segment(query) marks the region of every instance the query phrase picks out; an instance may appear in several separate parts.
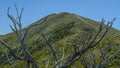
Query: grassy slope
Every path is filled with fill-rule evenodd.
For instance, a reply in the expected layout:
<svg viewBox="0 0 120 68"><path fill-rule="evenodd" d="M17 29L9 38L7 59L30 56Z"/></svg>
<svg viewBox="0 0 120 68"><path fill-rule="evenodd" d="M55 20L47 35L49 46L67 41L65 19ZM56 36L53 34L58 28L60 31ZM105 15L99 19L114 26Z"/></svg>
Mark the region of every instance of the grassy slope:
<svg viewBox="0 0 120 68"><path fill-rule="evenodd" d="M71 49L72 49L72 45L76 42L73 42L73 41L76 37L83 36L87 33L92 32L90 31L95 31L96 33L98 26L99 28L99 23L95 21L91 20L90 19L75 15L76 14L72 14L64 12L65 13L53 14L49 15L46 17L32 24L36 24L35 26L31 27L30 31L26 39L26 44L27 42L30 51L33 56L36 60L41 66L43 68L44 68L47 60L50 59L48 60L52 61L52 56L49 48L46 46L45 41L41 36L41 33L43 33L47 35L51 35L52 33L52 37L55 38L57 37L57 39L55 39L55 47L57 50L57 52L59 56L60 59L61 55L60 53L62 48L64 47L65 51L65 55L69 54ZM18 47L19 45L14 33L10 33L3 36L0 36L0 38L7 42L7 43L11 45L12 48L16 48L16 46ZM4 62L5 63L7 63L6 58L2 58L6 55L3 55L1 54L6 52L6 49L3 47L1 47L0 50L0 60L5 59L4 60ZM12 65L13 67L16 66L18 68L24 68L25 66L24 62L18 61L16 61L16 63ZM108 35L115 34L114 36L119 36L119 31L115 29L112 28L110 32L109 31ZM9 65L3 65L5 66L0 66L0 68L3 68L7 66L7 68L8 68ZM52 66L53 62L50 62L49 66ZM43 24L42 22L45 18L46 20ZM0 64L3 64L3 62L1 60L0 62ZM117 43L119 43L118 41Z"/></svg>

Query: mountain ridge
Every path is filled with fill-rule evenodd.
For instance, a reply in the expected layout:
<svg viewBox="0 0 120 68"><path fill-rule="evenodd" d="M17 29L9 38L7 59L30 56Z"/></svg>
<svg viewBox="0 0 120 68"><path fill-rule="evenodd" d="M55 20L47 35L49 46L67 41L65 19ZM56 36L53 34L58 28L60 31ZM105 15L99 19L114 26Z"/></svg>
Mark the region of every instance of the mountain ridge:
<svg viewBox="0 0 120 68"><path fill-rule="evenodd" d="M36 21L36 22L32 23L32 24L36 24L37 25L37 23L40 23L40 21L42 21L44 19L48 17L51 17L51 16L57 16L57 18L63 15L64 16L64 15L73 15L76 16L76 18L80 18L81 19L81 21L84 21L84 18L85 20L90 20L94 22L100 23L100 22L91 19L89 18L83 17L83 16L79 16L80 15L74 14L74 13L69 13L69 12L60 12L60 13L53 13L46 16ZM6 34L0 35L0 36L6 35L13 32L10 32ZM112 27L114 29L118 31L120 31L118 29ZM23 29L25 29L26 27L29 27L29 25L25 27ZM31 25L31 24L30 24Z"/></svg>

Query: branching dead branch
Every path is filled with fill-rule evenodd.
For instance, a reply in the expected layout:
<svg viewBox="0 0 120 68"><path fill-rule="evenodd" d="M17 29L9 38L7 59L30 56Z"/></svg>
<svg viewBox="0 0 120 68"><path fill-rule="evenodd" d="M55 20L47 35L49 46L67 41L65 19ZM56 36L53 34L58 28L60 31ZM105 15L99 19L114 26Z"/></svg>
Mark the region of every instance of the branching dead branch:
<svg viewBox="0 0 120 68"><path fill-rule="evenodd" d="M25 39L29 31L29 28L28 28L23 32L22 28L21 19L23 11L24 8L23 7L20 13L19 13L18 9L15 3L15 7L17 14L17 18L16 18L9 13L10 9L9 7L7 13L7 14L9 18L12 22L14 26L12 28L11 24L10 27L13 31L14 32L15 32L18 39L20 43L20 48L23 53L23 56L18 56L18 53L15 53L10 47L10 45L9 45L2 40L0 38L0 43L4 46L10 51L11 55L12 56L13 56L15 60L19 60L26 61L26 62L31 64L32 66L32 68L39 68L38 64L36 63L35 59L33 59L32 55L29 53L26 42L25 43ZM19 53L19 50L18 51ZM8 58L8 55L7 56Z"/></svg>

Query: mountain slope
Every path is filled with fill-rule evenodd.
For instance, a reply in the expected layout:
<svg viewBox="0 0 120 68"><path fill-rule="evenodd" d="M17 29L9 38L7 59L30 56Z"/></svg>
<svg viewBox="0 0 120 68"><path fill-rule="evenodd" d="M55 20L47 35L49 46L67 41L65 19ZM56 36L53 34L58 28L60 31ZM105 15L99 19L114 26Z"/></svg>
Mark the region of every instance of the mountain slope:
<svg viewBox="0 0 120 68"><path fill-rule="evenodd" d="M100 23L87 18L82 17L77 15L65 12L57 14L52 14L45 17L41 19L34 23L30 30L28 36L27 34L26 42L31 53L38 63L42 65L42 68L46 67L45 66L45 64L49 56L49 60L51 60L52 56L50 51L51 50L47 48L45 41L41 36L42 32L43 33L54 38L54 42L56 46L56 49L58 49L58 52L57 52L59 55L59 51L64 47L66 52L66 55L69 54L69 49L70 51L73 46L72 46L75 42L72 41L76 39L76 37L85 36L91 32L97 32ZM20 44L19 44L17 39L15 35L15 33L11 33L1 36L0 37L2 39L10 45L16 52L17 48L15 47L19 47ZM8 66L10 66L5 64L9 61L5 60L8 58L3 58L6 56L5 53L7 50L6 48L2 47L0 49L0 61L0 65ZM118 36L120 32L120 31L116 30L117 29L112 28L108 34L108 36L115 34L114 36L116 35ZM24 62L16 61L16 63L12 65L15 66L18 68L23 68L25 66ZM54 63L52 62L49 64L51 65ZM25 27L23 30L26 29ZM0 67L2 68L2 66Z"/></svg>

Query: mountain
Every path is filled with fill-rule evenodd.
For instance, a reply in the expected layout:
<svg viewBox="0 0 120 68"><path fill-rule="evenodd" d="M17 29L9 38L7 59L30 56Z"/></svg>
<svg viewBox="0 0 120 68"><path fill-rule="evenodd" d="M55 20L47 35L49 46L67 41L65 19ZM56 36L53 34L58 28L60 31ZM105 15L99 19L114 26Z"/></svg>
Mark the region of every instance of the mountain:
<svg viewBox="0 0 120 68"><path fill-rule="evenodd" d="M66 52L67 52L72 49L72 44L74 44L73 40L77 39L76 38L76 37L85 36L90 33L93 32L97 32L100 24L100 22L95 21L88 18L83 17L72 13L63 12L61 13L55 14L51 14L43 18L32 24L33 26L31 27L26 39L26 42L30 51L30 52L39 64L41 64L42 68L45 68L46 59L47 60L49 56L49 60L51 60L52 56L50 50L51 49L48 49L45 43L45 41L42 37L41 34L45 34L45 35L50 36L55 39L54 40L54 41L56 48L56 49L60 50L64 47ZM10 45L12 49L13 48L16 52L17 48L15 47L19 47L20 44L18 42L17 37L16 37L14 32L12 32L5 35L0 36L0 38ZM7 58L5 58L6 54L4 53L8 50L6 48L2 47L0 47L0 68L4 68L7 67L11 68L10 65L6 64L8 63ZM117 39L119 37L120 40L120 35L120 31L114 28L111 28L111 29L107 35L108 36L116 37L117 36L116 40L119 41L118 39ZM22 61L17 61L11 66L14 66L18 68L24 68L25 64L24 63L26 62ZM51 65L54 63L52 62L49 64ZM27 27L23 29L23 30L27 28ZM120 42L116 42L118 43Z"/></svg>

